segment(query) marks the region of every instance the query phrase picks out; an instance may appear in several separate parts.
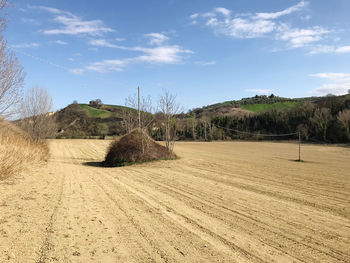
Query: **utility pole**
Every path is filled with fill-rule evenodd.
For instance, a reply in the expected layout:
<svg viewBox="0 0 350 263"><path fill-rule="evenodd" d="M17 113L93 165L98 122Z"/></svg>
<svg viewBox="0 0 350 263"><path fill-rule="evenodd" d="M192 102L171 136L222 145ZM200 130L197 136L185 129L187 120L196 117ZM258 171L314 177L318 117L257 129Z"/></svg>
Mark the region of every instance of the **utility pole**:
<svg viewBox="0 0 350 263"><path fill-rule="evenodd" d="M141 129L141 124L140 109L140 89L138 86L138 122L139 126L138 124L140 131Z"/></svg>
<svg viewBox="0 0 350 263"><path fill-rule="evenodd" d="M302 133L298 132L299 140L299 163L301 160L301 134Z"/></svg>

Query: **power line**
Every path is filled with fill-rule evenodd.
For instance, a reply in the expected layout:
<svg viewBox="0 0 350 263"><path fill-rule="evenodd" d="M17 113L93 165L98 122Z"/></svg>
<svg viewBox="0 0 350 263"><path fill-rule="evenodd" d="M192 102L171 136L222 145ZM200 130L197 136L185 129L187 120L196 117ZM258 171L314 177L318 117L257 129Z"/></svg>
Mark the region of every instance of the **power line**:
<svg viewBox="0 0 350 263"><path fill-rule="evenodd" d="M244 131L240 131L238 130L225 127L220 126L213 123L211 124L218 128L225 129L231 131L233 131L237 133L250 135L266 137L281 137L294 135L298 135L300 133L296 132L295 133L279 134L263 134L248 132Z"/></svg>

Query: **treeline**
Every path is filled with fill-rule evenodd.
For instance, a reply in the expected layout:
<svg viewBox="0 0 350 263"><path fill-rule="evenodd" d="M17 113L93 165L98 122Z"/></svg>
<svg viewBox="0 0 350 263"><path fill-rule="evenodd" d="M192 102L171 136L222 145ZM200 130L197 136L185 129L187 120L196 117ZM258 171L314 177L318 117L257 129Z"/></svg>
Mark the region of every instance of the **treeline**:
<svg viewBox="0 0 350 263"><path fill-rule="evenodd" d="M253 97L245 98L240 99L242 100L236 100L228 101L207 106L202 109L209 109L216 108L228 105L230 105L235 107L239 107L243 105L258 104L273 104L279 102L295 101L295 100L288 98L280 97L273 94L272 94L268 96L266 95L257 95ZM194 111L199 110L201 109L195 109Z"/></svg>
<svg viewBox="0 0 350 263"><path fill-rule="evenodd" d="M259 136L259 134L286 134L300 132L303 140L313 142L342 143L346 143L350 141L350 95L346 96L329 96L319 99L316 103L304 102L299 106L294 108L279 110L273 110L252 115L242 116L217 116L213 117L203 116L197 119L195 115L178 115L176 125L176 132L179 140L220 140L243 139L256 139L260 140L265 139L281 140L296 138L295 136L277 137L267 137ZM162 127L159 123L149 131L155 139L161 140L163 134Z"/></svg>

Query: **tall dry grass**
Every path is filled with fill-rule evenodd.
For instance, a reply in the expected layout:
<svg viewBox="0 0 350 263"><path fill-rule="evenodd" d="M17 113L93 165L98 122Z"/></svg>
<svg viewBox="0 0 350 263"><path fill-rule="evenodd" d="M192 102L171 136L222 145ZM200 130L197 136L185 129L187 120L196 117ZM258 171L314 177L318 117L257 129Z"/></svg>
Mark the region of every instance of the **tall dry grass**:
<svg viewBox="0 0 350 263"><path fill-rule="evenodd" d="M8 122L0 118L0 180L6 179L12 175L17 174L23 171L32 166L40 163L48 158L49 150L48 145L44 142L35 142L24 132L12 125Z"/></svg>

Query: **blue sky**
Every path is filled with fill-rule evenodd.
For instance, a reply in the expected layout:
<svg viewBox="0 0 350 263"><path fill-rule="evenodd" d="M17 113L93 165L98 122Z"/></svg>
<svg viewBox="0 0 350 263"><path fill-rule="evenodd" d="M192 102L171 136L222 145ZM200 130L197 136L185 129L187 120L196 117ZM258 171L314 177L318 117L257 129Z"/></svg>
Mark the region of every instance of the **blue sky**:
<svg viewBox="0 0 350 263"><path fill-rule="evenodd" d="M346 0L263 0L181 0L128 0L88 1L84 0L36 1L13 0L10 7L6 9L7 27L5 37L11 49L15 52L26 72L25 89L36 85L47 89L53 97L55 110L61 108L75 100L83 102L99 98L105 103L123 105L125 97L134 94L138 85L144 95L151 95L155 101L165 88L176 95L179 101L188 109L219 102L262 94L273 94L286 97L300 97L331 94L345 94L350 87L350 1Z"/></svg>

